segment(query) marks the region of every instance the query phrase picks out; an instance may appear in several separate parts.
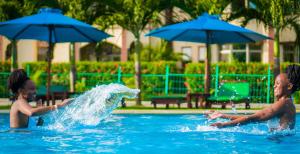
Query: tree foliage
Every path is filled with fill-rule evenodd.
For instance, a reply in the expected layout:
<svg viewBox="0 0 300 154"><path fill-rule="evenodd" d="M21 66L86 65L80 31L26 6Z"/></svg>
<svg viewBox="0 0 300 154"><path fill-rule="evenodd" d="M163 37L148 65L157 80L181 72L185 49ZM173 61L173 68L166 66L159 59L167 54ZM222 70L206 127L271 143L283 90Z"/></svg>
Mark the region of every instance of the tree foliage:
<svg viewBox="0 0 300 154"><path fill-rule="evenodd" d="M14 0L0 0L0 20L3 21L9 20L37 13L38 9L45 7L61 8L62 7L58 0Z"/></svg>
<svg viewBox="0 0 300 154"><path fill-rule="evenodd" d="M263 23L267 28L273 28L275 32L274 37L274 64L274 75L276 75L280 72L279 69L280 63L279 59L280 55L279 40L280 40L279 35L280 31L282 31L287 28L294 30L296 34L296 45L299 49L300 29L300 0L271 0L267 1L263 0L249 0L248 7L238 7L232 10L232 14L230 15L230 19L237 19L237 18L241 19L244 26L251 20L256 20Z"/></svg>
<svg viewBox="0 0 300 154"><path fill-rule="evenodd" d="M222 13L227 6L228 6L231 1L229 0L177 0L177 1L173 3L178 7L187 13L193 18L195 18L199 16L203 13L206 12L210 14L222 14Z"/></svg>
<svg viewBox="0 0 300 154"><path fill-rule="evenodd" d="M141 61L150 61L148 62L155 61L162 61L160 60L166 61L170 61L168 60L175 61L181 61L182 59L182 53L176 52L175 52L170 48L168 48L168 42L162 40L162 41L154 46L148 45L143 46L142 50L141 51Z"/></svg>

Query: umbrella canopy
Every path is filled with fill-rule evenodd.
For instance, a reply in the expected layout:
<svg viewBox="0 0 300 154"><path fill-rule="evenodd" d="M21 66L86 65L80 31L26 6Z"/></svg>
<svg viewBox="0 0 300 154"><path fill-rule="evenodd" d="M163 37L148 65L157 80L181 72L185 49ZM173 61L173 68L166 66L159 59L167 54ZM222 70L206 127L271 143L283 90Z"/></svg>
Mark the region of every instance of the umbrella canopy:
<svg viewBox="0 0 300 154"><path fill-rule="evenodd" d="M33 15L20 18L0 23L0 34L3 35L12 40L25 39L32 39L50 42L50 43L67 42L98 42L110 36L104 32L101 31L87 24L82 22L63 15L59 9L44 8L40 9L38 14Z"/></svg>
<svg viewBox="0 0 300 154"><path fill-rule="evenodd" d="M163 27L153 30L145 36L152 36L161 38L170 41L182 41L193 42L206 43L207 51L205 63L205 93L209 93L210 83L210 68L209 70L210 64L209 60L210 58L210 49L209 45L212 44L237 43L255 42L270 38L261 34L255 32L245 28L233 25L221 20L219 20L218 16L215 16L204 13L196 19L189 21L175 24Z"/></svg>
<svg viewBox="0 0 300 154"><path fill-rule="evenodd" d="M50 77L52 55L54 43L71 42L98 42L110 36L104 32L101 31L87 24L82 22L63 15L59 9L44 8L39 10L37 14L16 19L0 23L0 34L3 35L12 40L27 39L33 39L37 40L46 41L49 43L49 49L47 53L47 58L48 64L47 71L48 75L47 82L47 100L49 104L49 95L51 76Z"/></svg>
<svg viewBox="0 0 300 154"><path fill-rule="evenodd" d="M228 23L224 21L218 19L218 16L215 16L204 13L204 14L193 20L163 27L156 29L145 35L148 36L153 36L162 38L169 41L181 41L194 42L214 44L235 43L240 43L253 42L260 41L265 39L269 39L269 37L263 35L242 27L236 26ZM208 32L209 34L211 36L208 36Z"/></svg>

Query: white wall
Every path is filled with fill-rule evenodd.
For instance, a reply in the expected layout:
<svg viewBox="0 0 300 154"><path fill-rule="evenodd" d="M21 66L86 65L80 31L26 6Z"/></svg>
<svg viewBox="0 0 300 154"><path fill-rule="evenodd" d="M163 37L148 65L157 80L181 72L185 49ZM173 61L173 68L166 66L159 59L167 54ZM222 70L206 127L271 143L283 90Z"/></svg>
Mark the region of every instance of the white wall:
<svg viewBox="0 0 300 154"><path fill-rule="evenodd" d="M70 43L57 43L55 46L53 58L52 62L69 62L69 49Z"/></svg>
<svg viewBox="0 0 300 154"><path fill-rule="evenodd" d="M17 53L18 63L19 67L22 67L22 64L25 62L33 62L37 60L37 46L36 41L32 40L20 40L22 41L18 41L17 46Z"/></svg>

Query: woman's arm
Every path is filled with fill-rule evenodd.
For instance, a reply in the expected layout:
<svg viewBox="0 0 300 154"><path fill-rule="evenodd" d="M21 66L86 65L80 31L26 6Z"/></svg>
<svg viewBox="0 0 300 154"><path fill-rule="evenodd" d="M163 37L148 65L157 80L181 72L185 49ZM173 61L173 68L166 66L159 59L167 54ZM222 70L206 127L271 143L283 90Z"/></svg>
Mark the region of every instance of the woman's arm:
<svg viewBox="0 0 300 154"><path fill-rule="evenodd" d="M222 114L221 118L233 120L240 118L245 117L244 115L236 115L226 114Z"/></svg>
<svg viewBox="0 0 300 154"><path fill-rule="evenodd" d="M57 109L58 107L57 105L47 106L43 106L35 108L31 107L27 102L21 101L19 102L18 103L18 107L19 111L20 111L24 114L28 116L35 116L42 115L50 111Z"/></svg>
<svg viewBox="0 0 300 154"><path fill-rule="evenodd" d="M242 116L235 119L231 121L222 123L215 123L211 124L211 126L215 126L221 128L219 127L234 126L240 124L245 124L251 122L253 122L257 120L254 114L253 115L247 116Z"/></svg>
<svg viewBox="0 0 300 154"><path fill-rule="evenodd" d="M211 124L211 126L222 127L230 126L234 126L240 124L246 124L252 122L263 121L268 120L276 116L284 111L284 101L278 101L269 107L259 111L254 114L247 116L243 116L237 117L234 119L228 122L220 123L215 123Z"/></svg>
<svg viewBox="0 0 300 154"><path fill-rule="evenodd" d="M233 120L244 116L240 115L238 115L224 114L217 111L209 111L211 112L205 113L208 118L212 120L218 118L223 118Z"/></svg>

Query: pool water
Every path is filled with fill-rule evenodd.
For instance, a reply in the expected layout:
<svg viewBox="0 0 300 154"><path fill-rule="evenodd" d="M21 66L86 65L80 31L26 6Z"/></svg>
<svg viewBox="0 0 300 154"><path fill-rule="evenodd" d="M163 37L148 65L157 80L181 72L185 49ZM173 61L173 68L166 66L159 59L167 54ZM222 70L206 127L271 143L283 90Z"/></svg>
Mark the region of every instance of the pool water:
<svg viewBox="0 0 300 154"><path fill-rule="evenodd" d="M63 130L56 130L47 126L37 127L32 127L27 129L9 130L9 114L0 114L0 153L144 153L186 153L262 153L300 153L300 115L297 115L297 122L295 131L290 135L284 136L268 132L268 127L267 123L261 123L251 124L229 128L219 129L207 126L214 121L209 121L202 115L112 115L96 126L78 126Z"/></svg>

